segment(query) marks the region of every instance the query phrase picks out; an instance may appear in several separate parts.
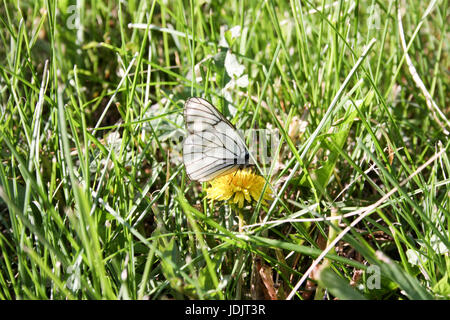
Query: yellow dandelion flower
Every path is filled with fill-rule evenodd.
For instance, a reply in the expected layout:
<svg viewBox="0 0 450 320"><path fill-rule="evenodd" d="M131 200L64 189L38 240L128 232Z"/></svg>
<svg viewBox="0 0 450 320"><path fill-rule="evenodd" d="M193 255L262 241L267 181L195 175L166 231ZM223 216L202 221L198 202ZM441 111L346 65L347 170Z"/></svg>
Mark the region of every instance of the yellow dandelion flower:
<svg viewBox="0 0 450 320"><path fill-rule="evenodd" d="M210 182L211 186L206 189L207 193L207 198L213 200L229 201L238 205L239 209L243 207L244 201L251 202L253 200L258 201L262 193L265 182L264 178L254 173L249 169L243 169L215 179ZM262 202L265 204L265 200L272 200L270 189L267 187L262 198Z"/></svg>

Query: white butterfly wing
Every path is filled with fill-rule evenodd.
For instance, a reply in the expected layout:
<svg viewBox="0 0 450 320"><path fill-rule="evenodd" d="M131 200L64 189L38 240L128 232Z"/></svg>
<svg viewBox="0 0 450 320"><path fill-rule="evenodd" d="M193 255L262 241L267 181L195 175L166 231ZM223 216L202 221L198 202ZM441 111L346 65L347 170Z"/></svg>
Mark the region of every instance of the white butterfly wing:
<svg viewBox="0 0 450 320"><path fill-rule="evenodd" d="M187 174L191 180L203 182L208 181L236 170L240 167L248 164L249 156L246 147L244 143L232 124L227 120L223 116L214 106L204 99L198 98L191 98L186 101L185 106L184 114L187 130L189 134L186 139L183 146L183 158Z"/></svg>

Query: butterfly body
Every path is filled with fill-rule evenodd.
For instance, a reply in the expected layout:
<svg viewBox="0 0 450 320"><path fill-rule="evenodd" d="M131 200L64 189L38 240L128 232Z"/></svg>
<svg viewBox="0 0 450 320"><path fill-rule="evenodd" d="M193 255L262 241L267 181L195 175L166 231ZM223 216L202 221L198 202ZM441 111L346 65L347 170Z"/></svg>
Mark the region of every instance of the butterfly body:
<svg viewBox="0 0 450 320"><path fill-rule="evenodd" d="M185 140L183 146L183 159L187 173L190 179L195 181L204 182L249 166L250 155L243 140L233 125L210 103L202 98L192 97L185 101L184 116L188 135Z"/></svg>

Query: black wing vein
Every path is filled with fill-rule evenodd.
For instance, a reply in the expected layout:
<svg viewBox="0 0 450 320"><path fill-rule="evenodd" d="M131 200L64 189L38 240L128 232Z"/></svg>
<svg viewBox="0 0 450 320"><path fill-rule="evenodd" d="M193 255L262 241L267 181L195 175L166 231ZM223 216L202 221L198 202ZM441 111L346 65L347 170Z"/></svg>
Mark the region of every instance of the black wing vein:
<svg viewBox="0 0 450 320"><path fill-rule="evenodd" d="M207 181L235 170L241 166L236 163L243 160L246 147L235 127L210 103L203 99L194 97L186 100L184 113L186 128L190 135L185 139L183 150L183 157L187 173L191 180Z"/></svg>

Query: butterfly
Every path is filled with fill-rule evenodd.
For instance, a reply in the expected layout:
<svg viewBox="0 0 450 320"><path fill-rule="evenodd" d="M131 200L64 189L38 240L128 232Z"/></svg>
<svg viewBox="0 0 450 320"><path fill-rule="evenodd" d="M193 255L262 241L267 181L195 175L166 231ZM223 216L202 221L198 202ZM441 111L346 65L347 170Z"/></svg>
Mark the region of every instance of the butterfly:
<svg viewBox="0 0 450 320"><path fill-rule="evenodd" d="M213 180L213 179L233 172L239 169L250 166L249 160L250 156L247 148L241 137L234 126L209 102L199 97L192 97L186 100L184 108L184 118L188 135L185 140L183 146L183 161L190 180L202 182Z"/></svg>

